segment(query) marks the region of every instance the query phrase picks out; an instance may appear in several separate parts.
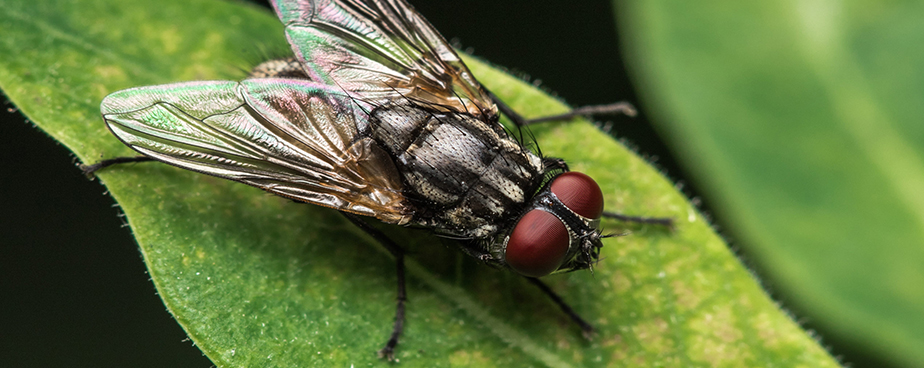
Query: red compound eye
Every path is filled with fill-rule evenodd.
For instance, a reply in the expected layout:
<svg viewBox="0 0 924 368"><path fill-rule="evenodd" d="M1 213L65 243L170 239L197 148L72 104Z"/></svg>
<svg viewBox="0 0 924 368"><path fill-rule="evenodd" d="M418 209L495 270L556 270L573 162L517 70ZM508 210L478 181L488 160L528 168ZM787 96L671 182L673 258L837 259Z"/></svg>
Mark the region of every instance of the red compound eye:
<svg viewBox="0 0 924 368"><path fill-rule="evenodd" d="M603 212L604 204L602 191L596 182L591 178L585 174L577 172L567 172L560 175L553 180L550 190L559 198L563 204L576 213L584 217L592 219L600 218Z"/></svg>
<svg viewBox="0 0 924 368"><path fill-rule="evenodd" d="M505 253L506 263L520 274L531 277L539 277L547 275L560 267L568 250L570 238L569 234L563 223L556 216L541 210L532 210L520 219L510 236Z"/></svg>

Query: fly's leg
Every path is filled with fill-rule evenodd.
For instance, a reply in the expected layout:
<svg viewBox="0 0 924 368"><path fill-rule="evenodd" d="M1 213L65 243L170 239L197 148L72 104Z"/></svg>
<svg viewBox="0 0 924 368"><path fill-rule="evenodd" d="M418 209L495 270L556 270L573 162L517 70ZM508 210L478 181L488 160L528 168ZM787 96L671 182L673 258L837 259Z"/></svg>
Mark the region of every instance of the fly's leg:
<svg viewBox="0 0 924 368"><path fill-rule="evenodd" d="M486 91L501 112L512 120L514 124L520 127L542 122L567 120L576 117L585 117L595 115L608 115L623 114L632 117L636 116L637 112L635 108L628 102L619 102L603 105L586 106L573 109L566 113L555 115L531 119L527 119L515 111L490 91Z"/></svg>
<svg viewBox="0 0 924 368"><path fill-rule="evenodd" d="M580 327L585 338L589 339L593 337L595 333L594 327L579 315L558 295L547 285L538 279L537 278L527 277L528 280L535 285L555 302L564 313L570 317L572 321Z"/></svg>
<svg viewBox="0 0 924 368"><path fill-rule="evenodd" d="M632 118L637 115L636 109L628 102L620 101L613 104L585 106L573 109L566 113L525 120L523 125L552 121L562 121L577 117L587 117L595 115L610 115L623 114Z"/></svg>
<svg viewBox="0 0 924 368"><path fill-rule="evenodd" d="M389 361L395 361L394 355L394 351L404 327L406 295L404 255L404 250L382 232L368 224L366 221L357 215L344 212L341 212L348 220L371 236L388 250L395 257L398 287L395 319L393 329L390 336L385 345L382 349L378 351L378 356Z"/></svg>
<svg viewBox="0 0 924 368"><path fill-rule="evenodd" d="M642 224L651 224L664 226L672 230L674 225L672 218L663 218L649 217L631 216L612 212L604 211L602 215L603 217L612 218L620 221L627 222L637 223Z"/></svg>
<svg viewBox="0 0 924 368"><path fill-rule="evenodd" d="M83 171L84 175L90 176L100 170L113 165L125 163L155 161L151 158L146 156L136 156L134 157L119 157L103 160L91 165L81 164L77 166Z"/></svg>

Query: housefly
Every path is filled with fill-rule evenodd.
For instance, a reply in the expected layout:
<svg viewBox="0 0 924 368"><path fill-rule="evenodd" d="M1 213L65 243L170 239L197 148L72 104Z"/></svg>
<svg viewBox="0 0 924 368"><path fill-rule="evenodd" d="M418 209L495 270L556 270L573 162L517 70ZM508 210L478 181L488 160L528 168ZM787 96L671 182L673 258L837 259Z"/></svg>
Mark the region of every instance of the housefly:
<svg viewBox="0 0 924 368"><path fill-rule="evenodd" d="M533 153L499 123L499 110L520 126L530 123L502 104L476 80L446 40L404 0L278 0L273 2L295 57L260 63L244 81L203 81L134 88L113 93L102 100L101 111L108 128L119 140L144 156L110 159L84 168L87 174L116 163L153 160L250 185L287 198L336 209L385 246L397 260L398 299L393 330L380 355L391 360L404 324L405 294L403 248L365 221L363 215L386 223L427 228L440 235L457 239L461 250L488 265L515 271L539 286L587 333L593 329L536 277L592 267L602 247L599 221L605 215L602 190L588 175L569 171L565 161ZM625 220L669 224L669 219L627 218L612 214ZM627 104L603 107L601 112L626 111ZM556 117L563 118L601 111L591 108Z"/></svg>

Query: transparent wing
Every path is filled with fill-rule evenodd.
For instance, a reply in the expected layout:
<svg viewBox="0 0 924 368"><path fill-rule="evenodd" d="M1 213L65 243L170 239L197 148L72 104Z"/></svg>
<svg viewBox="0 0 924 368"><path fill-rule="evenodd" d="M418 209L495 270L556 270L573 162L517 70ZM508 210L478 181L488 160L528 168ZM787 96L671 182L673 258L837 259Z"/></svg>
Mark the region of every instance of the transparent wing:
<svg viewBox="0 0 924 368"><path fill-rule="evenodd" d="M407 98L424 105L477 115L496 115L496 106L454 51L437 31L404 0L317 0L275 0L273 5L286 28L288 40L310 78L321 83L340 87L347 91L358 93L368 100Z"/></svg>
<svg viewBox="0 0 924 368"><path fill-rule="evenodd" d="M109 129L128 146L147 156L179 167L245 183L285 197L362 215L373 216L390 223L406 223L411 218L401 193L402 183L390 156L369 138L361 137L359 133L366 126L368 118L362 107L341 91L309 81L280 79L251 79L240 82L220 81L195 82L135 88L113 93L103 100L101 110Z"/></svg>

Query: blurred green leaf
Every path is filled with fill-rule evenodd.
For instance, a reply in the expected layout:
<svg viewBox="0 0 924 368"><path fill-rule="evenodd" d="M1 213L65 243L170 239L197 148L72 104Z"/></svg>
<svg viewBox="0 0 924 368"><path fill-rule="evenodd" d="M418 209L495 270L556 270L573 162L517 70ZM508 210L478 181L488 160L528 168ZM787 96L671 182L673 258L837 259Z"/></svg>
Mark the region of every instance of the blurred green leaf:
<svg viewBox="0 0 924 368"><path fill-rule="evenodd" d="M424 232L394 227L382 227L410 249L408 323L398 354L403 366L729 366L837 366L828 354L776 307L696 211L657 171L588 123L549 124L533 130L545 153L567 158L574 169L587 172L601 182L609 209L626 213L673 217L678 221L677 231L605 221L608 230L633 234L607 239L603 259L594 271L551 277L547 281L600 330L596 339L588 342L548 299L519 276L481 266ZM154 282L167 307L196 343L218 366L335 366L385 364L374 356L390 330L394 309L394 265L385 251L332 210L285 201L249 187L155 163L120 165L99 174L128 217ZM7 1L0 16L0 28L10 31L0 41L0 86L26 115L85 162L133 154L108 133L99 117L98 102L108 93L126 87L199 79L240 79L251 66L269 56L285 55L286 46L281 24L268 12L241 4L201 0L130 3L107 0ZM526 84L474 60L468 60L475 74L515 108L534 116L563 111L566 107Z"/></svg>
<svg viewBox="0 0 924 368"><path fill-rule="evenodd" d="M741 243L768 274L777 289L788 293L809 319L862 346L870 346L899 363L924 367L924 123L924 47L924 3L904 1L843 1L747 2L619 1L619 23L644 102L678 154L705 189L707 198Z"/></svg>

